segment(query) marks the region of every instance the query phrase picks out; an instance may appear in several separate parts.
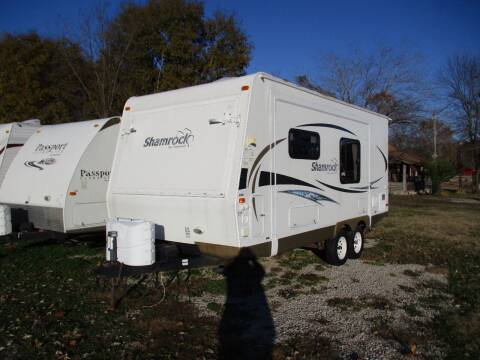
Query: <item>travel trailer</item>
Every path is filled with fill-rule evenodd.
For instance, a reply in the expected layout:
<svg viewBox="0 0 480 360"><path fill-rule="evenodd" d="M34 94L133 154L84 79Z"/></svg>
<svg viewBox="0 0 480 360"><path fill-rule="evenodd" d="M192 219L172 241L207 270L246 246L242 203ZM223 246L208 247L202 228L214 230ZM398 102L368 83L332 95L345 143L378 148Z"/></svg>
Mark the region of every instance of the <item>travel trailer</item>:
<svg viewBox="0 0 480 360"><path fill-rule="evenodd" d="M311 246L325 247L326 257L331 264L341 265L349 258L358 258L362 252L364 232L388 211L388 117L345 103L263 73L251 75L152 95L130 98L125 104L107 196L109 220L107 228L107 258L131 266L145 266L155 263L155 239L216 257L229 258L246 253L258 256L274 256L298 247Z"/></svg>
<svg viewBox="0 0 480 360"><path fill-rule="evenodd" d="M119 127L120 117L110 118L56 125L43 126L38 128L19 151L8 170L0 190L0 203L23 208L28 211L28 218L35 228L63 233L85 232L104 229L107 217L106 204L106 193Z"/></svg>
<svg viewBox="0 0 480 360"><path fill-rule="evenodd" d="M28 139L40 125L40 120L36 119L32 119L21 122L17 122L4 124L0 124L0 188L7 171L14 158L20 149ZM0 205L0 235L6 235L12 232L11 213L11 209L5 205Z"/></svg>

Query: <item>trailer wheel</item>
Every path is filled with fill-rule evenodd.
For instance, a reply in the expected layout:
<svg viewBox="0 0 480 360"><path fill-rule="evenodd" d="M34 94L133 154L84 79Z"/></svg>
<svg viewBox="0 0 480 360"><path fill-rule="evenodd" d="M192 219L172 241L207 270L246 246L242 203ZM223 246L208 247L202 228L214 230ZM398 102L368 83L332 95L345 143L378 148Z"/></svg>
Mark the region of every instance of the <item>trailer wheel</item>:
<svg viewBox="0 0 480 360"><path fill-rule="evenodd" d="M325 253L327 262L332 265L337 266L343 265L347 261L348 249L348 235L346 231L342 231L337 234L337 236L333 238L326 241L325 248Z"/></svg>
<svg viewBox="0 0 480 360"><path fill-rule="evenodd" d="M348 245L348 257L352 259L356 259L360 258L364 245L364 231L363 227L359 225L351 234L348 239L349 240Z"/></svg>

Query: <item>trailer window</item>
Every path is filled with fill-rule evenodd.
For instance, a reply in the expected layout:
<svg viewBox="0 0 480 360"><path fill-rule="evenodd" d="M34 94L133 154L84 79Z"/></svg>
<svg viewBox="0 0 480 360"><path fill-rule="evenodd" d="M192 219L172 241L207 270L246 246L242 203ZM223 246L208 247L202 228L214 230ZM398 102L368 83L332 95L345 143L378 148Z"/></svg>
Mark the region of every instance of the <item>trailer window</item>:
<svg viewBox="0 0 480 360"><path fill-rule="evenodd" d="M360 182L360 168L361 161L360 146L360 142L357 140L345 138L341 138L340 143L340 182L343 184L356 183Z"/></svg>
<svg viewBox="0 0 480 360"><path fill-rule="evenodd" d="M302 159L315 160L320 157L320 137L318 133L314 132L297 129L290 129L289 134L289 154L291 158L296 159Z"/></svg>

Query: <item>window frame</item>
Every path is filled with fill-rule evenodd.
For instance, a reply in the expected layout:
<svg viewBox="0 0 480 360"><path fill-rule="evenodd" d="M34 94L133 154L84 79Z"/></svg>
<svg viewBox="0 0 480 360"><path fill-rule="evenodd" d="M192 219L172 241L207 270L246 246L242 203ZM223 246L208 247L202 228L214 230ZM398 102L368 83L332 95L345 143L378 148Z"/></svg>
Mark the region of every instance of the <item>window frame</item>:
<svg viewBox="0 0 480 360"><path fill-rule="evenodd" d="M321 138L319 133L318 132L300 129L294 128L290 128L288 132L288 152L291 159L302 160L317 160L320 158L321 152ZM292 143L290 139L290 135L292 131L300 132L309 133L312 135L316 136L318 140L318 153L317 157L297 157L293 156L292 151Z"/></svg>
<svg viewBox="0 0 480 360"><path fill-rule="evenodd" d="M360 140L351 138L341 137L339 143L339 179L341 184L357 184L361 182L361 177L362 173L361 169L362 159L362 155L361 144ZM358 144L358 158L359 162L358 167L358 175L357 179L354 179L351 181L342 176L342 143L343 141L347 141L351 144ZM354 166L356 165L354 162Z"/></svg>

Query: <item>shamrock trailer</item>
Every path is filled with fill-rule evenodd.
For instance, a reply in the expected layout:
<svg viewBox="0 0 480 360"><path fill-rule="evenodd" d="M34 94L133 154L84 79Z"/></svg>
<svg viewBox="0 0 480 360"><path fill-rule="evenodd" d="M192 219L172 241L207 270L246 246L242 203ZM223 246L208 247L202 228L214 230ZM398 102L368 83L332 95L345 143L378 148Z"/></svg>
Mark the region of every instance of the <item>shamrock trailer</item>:
<svg viewBox="0 0 480 360"><path fill-rule="evenodd" d="M364 232L388 211L388 117L345 103L263 73L251 75L152 95L130 98L125 105L107 197L109 215L107 257L130 266L145 266L157 262L155 247L162 243L178 247L184 253L190 251L222 258L231 258L246 252L256 256L274 256L294 248L313 245L325 247L327 258L332 264L341 265L349 258L358 258L362 252Z"/></svg>

